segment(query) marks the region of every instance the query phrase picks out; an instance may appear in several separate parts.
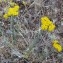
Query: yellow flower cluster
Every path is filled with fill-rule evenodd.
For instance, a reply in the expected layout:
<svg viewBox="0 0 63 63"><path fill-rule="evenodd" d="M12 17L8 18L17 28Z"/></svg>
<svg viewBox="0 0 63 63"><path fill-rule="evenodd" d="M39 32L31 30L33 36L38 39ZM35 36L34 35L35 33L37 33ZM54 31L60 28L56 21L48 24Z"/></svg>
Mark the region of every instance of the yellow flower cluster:
<svg viewBox="0 0 63 63"><path fill-rule="evenodd" d="M15 7L11 7L7 10L9 11L2 16L6 19L10 16L17 16L19 13L19 6L17 5L13 6Z"/></svg>
<svg viewBox="0 0 63 63"><path fill-rule="evenodd" d="M45 16L41 18L41 29L43 30L47 30L51 32L55 29L55 26L51 20L50 22L50 19L46 16Z"/></svg>
<svg viewBox="0 0 63 63"><path fill-rule="evenodd" d="M59 40L54 40L53 43L53 47L59 52L61 52L62 51L62 47L58 41Z"/></svg>

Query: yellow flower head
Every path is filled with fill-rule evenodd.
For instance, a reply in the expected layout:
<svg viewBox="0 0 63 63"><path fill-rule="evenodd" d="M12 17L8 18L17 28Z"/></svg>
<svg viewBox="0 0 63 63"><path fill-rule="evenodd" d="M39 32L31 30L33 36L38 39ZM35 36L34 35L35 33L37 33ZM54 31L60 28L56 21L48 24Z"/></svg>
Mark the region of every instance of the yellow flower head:
<svg viewBox="0 0 63 63"><path fill-rule="evenodd" d="M12 12L14 13L11 15L16 16L20 13L18 12Z"/></svg>
<svg viewBox="0 0 63 63"><path fill-rule="evenodd" d="M9 11L4 15L4 18L8 18L10 16L17 16L19 13L19 6L17 5L13 6L15 7L11 7L7 10Z"/></svg>
<svg viewBox="0 0 63 63"><path fill-rule="evenodd" d="M62 50L62 47L58 41L59 40L54 40L53 42L53 46L55 49L56 50L59 52L63 51Z"/></svg>
<svg viewBox="0 0 63 63"><path fill-rule="evenodd" d="M19 6L17 4L15 7L14 5L14 10L17 11L19 10Z"/></svg>
<svg viewBox="0 0 63 63"><path fill-rule="evenodd" d="M45 31L49 28L45 25L41 25L41 29Z"/></svg>
<svg viewBox="0 0 63 63"><path fill-rule="evenodd" d="M48 31L50 32L54 30L55 29L55 25L54 24L50 24L52 25L49 25Z"/></svg>
<svg viewBox="0 0 63 63"><path fill-rule="evenodd" d="M52 24L52 20L51 22L48 17L45 16L41 18L41 23L45 25L49 25Z"/></svg>
<svg viewBox="0 0 63 63"><path fill-rule="evenodd" d="M44 27L46 27L46 31L47 29L50 33L51 32L55 29L55 26L51 20L50 22L50 19L46 16L45 16L41 18L41 29L44 30L45 30Z"/></svg>
<svg viewBox="0 0 63 63"><path fill-rule="evenodd" d="M7 12L8 16L12 16L14 12L14 9L13 8L9 8L8 10L8 14Z"/></svg>

